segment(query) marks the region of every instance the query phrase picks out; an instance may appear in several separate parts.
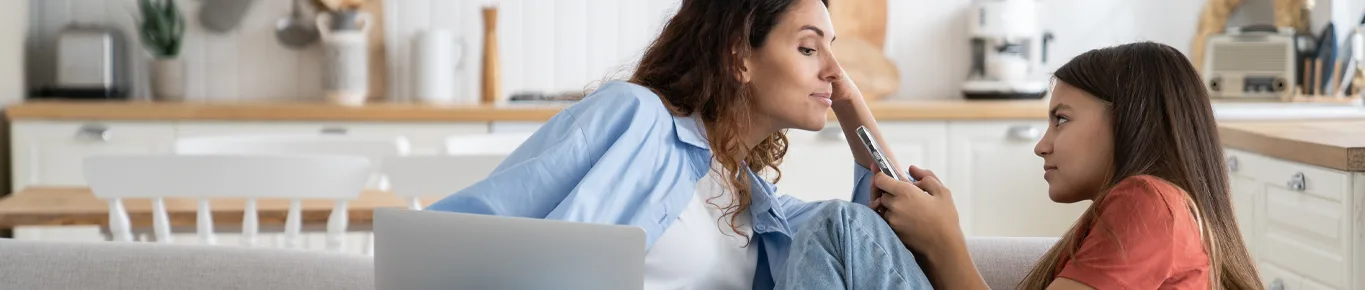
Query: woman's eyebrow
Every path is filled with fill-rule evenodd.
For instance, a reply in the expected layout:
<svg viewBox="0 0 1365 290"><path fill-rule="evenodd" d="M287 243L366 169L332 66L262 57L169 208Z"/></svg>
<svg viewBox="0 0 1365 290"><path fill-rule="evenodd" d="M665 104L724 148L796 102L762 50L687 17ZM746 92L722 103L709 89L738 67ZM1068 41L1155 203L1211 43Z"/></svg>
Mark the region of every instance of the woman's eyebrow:
<svg viewBox="0 0 1365 290"><path fill-rule="evenodd" d="M825 32L821 29L817 27L810 25L803 25L800 30L809 30L814 32L819 36L822 38L825 37ZM838 36L833 36L830 41L833 42L835 38L836 40Z"/></svg>

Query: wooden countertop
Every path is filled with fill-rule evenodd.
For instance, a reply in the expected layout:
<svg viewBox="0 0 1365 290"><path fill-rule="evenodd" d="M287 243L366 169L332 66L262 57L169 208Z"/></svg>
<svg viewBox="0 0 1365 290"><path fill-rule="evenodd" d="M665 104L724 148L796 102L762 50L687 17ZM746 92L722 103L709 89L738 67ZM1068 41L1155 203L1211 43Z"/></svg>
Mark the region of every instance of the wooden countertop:
<svg viewBox="0 0 1365 290"><path fill-rule="evenodd" d="M94 196L87 187L32 187L0 199L0 229L18 226L93 225L106 226L108 221L108 203ZM348 217L351 224L370 224L376 208L393 207L406 208L406 203L400 198L384 191L367 191L349 203ZM241 199L210 200L214 223L218 225L240 225L244 212L245 201ZM165 203L172 226L196 226L197 199L167 199ZM261 225L283 225L287 215L288 199L260 199L257 203L258 219ZM333 205L329 200L303 200L301 212L304 224L325 224ZM152 223L152 204L150 199L125 199L124 204L129 212L130 220L135 227L150 227ZM432 203L441 197L423 198L424 205Z"/></svg>
<svg viewBox="0 0 1365 290"><path fill-rule="evenodd" d="M207 120L228 121L344 121L401 122L475 122L498 121L545 121L563 109L565 105L514 105L502 106L480 105L430 105L410 103L379 103L356 107L302 102L195 102L104 101L29 101L9 106L5 110L9 120L105 120L144 121ZM1046 119L1046 102L1038 100L1000 101L972 101L955 99L950 100L895 101L875 102L869 105L875 117L880 120L1027 119Z"/></svg>
<svg viewBox="0 0 1365 290"><path fill-rule="evenodd" d="M1365 120L1318 120L1316 121L1267 121L1227 122L1219 125L1219 135L1224 146L1248 151L1271 157L1346 171L1365 172Z"/></svg>

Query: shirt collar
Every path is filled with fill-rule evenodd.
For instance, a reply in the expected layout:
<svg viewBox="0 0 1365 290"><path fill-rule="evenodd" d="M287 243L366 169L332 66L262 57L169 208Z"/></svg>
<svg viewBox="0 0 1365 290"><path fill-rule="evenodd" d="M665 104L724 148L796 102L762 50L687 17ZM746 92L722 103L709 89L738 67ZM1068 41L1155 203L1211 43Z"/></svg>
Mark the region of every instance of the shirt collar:
<svg viewBox="0 0 1365 290"><path fill-rule="evenodd" d="M784 232L785 223L778 218L779 213L772 211L775 207L773 203L778 201L775 195L776 186L768 182L761 176L745 167L740 168L749 176L751 183L751 205L749 209L757 233L764 233L773 231ZM695 114L686 116L673 116L675 129L678 139L682 142L701 149L709 151L709 144L704 134L704 130L700 125ZM710 166L698 166L698 168L706 168L698 172L698 176L703 176ZM707 164L711 162L709 154L704 154Z"/></svg>
<svg viewBox="0 0 1365 290"><path fill-rule="evenodd" d="M708 143L704 135L704 128L702 128L697 120L695 115L681 116L674 115L673 117L676 134L681 142L703 149L710 150Z"/></svg>

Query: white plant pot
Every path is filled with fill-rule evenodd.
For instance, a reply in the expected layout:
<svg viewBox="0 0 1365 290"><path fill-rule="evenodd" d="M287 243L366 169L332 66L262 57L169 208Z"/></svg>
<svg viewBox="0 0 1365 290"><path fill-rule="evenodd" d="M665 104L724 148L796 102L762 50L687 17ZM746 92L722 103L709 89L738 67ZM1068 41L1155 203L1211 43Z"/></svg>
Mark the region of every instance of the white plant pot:
<svg viewBox="0 0 1365 290"><path fill-rule="evenodd" d="M185 73L186 70L184 61L177 58L170 59L155 59L151 61L149 74L152 92L152 99L156 101L183 101L185 98L187 77Z"/></svg>

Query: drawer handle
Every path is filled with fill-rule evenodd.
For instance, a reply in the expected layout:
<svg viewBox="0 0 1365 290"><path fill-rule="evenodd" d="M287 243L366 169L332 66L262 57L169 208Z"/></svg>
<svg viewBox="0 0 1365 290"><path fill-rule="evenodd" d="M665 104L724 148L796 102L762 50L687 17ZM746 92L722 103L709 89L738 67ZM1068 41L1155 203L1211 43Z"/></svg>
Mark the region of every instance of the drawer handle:
<svg viewBox="0 0 1365 290"><path fill-rule="evenodd" d="M78 135L86 136L93 139L97 140L101 142L109 142L112 137L112 131L107 127L102 125L92 124L84 125L78 129Z"/></svg>
<svg viewBox="0 0 1365 290"><path fill-rule="evenodd" d="M1009 138L1019 141L1031 141L1039 139L1042 134L1041 130L1033 126L1023 125L1017 125L1009 128L1007 133Z"/></svg>
<svg viewBox="0 0 1365 290"><path fill-rule="evenodd" d="M1232 157L1228 157L1227 163L1229 170L1234 172L1239 171L1239 163L1238 159L1234 156L1230 156Z"/></svg>
<svg viewBox="0 0 1365 290"><path fill-rule="evenodd" d="M326 134L343 135L347 134L348 130L346 128L342 127L326 127L320 130L321 134Z"/></svg>
<svg viewBox="0 0 1365 290"><path fill-rule="evenodd" d="M1292 176L1290 180L1287 184L1288 188L1295 191L1302 191L1306 190L1306 178L1302 172L1297 172Z"/></svg>
<svg viewBox="0 0 1365 290"><path fill-rule="evenodd" d="M1277 278L1268 285L1267 289L1270 290L1283 290L1284 288L1284 283L1281 278Z"/></svg>
<svg viewBox="0 0 1365 290"><path fill-rule="evenodd" d="M818 134L821 139L827 141L846 141L846 137L843 133L842 128L837 126L830 126L832 127L827 127L819 131Z"/></svg>

